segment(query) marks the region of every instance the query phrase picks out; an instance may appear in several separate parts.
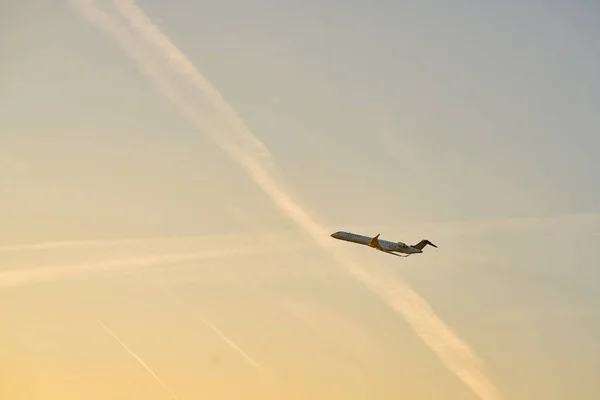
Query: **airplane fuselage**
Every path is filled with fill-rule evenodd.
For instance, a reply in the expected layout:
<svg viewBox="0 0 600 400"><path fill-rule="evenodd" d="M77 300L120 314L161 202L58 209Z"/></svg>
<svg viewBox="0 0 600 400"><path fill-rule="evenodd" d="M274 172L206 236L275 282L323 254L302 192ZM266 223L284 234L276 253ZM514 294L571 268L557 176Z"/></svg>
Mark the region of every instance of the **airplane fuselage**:
<svg viewBox="0 0 600 400"><path fill-rule="evenodd" d="M379 239L378 241L380 248L379 250L390 252L398 252L406 254L413 254L422 253L422 250L406 244L402 242L395 242ZM331 237L341 240L361 244L372 247L371 243L373 238L348 232L340 231L331 234Z"/></svg>

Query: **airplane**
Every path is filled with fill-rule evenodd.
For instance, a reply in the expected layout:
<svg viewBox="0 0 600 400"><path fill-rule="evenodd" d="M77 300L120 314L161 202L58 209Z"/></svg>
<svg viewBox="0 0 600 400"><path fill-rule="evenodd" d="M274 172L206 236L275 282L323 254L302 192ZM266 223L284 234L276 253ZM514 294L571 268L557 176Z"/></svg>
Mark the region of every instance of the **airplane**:
<svg viewBox="0 0 600 400"><path fill-rule="evenodd" d="M385 240L379 240L380 233L373 237L369 237L348 232L339 231L329 235L336 239L360 244L368 246L383 252L401 257L408 257L409 255L423 253L423 249L427 244L437 248L437 246L428 240L422 240L418 243L414 245L410 245L400 242L393 242ZM395 252L404 253L399 255Z"/></svg>

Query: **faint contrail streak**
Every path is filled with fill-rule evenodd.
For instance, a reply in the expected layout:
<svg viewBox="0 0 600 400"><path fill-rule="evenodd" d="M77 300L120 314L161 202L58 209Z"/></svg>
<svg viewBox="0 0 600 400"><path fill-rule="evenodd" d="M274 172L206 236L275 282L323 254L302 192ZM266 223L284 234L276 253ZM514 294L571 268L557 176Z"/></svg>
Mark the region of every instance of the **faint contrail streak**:
<svg viewBox="0 0 600 400"><path fill-rule="evenodd" d="M262 371L262 366L257 362L232 340L219 329L216 325L199 315L195 313L190 313L193 318L199 321L204 325L211 329L214 332L228 345L234 350L240 354L244 359L254 367ZM159 282L162 284L159 286L162 290L162 291L176 301L183 305L185 309L189 309L189 304L184 304L185 302L181 296L172 292L168 287L163 284L163 282Z"/></svg>
<svg viewBox="0 0 600 400"><path fill-rule="evenodd" d="M245 352L236 344L228 337L217 327L209 321L202 319L204 324L205 324L212 330L224 341L232 348L238 352L242 357L252 365L258 369L262 371L262 367L251 357Z"/></svg>
<svg viewBox="0 0 600 400"><path fill-rule="evenodd" d="M243 237L245 242L250 235L237 233L231 233L227 234L214 234L190 236L174 236L134 237L118 239L99 239L77 240L60 240L40 242L4 245L0 245L0 253L34 250L50 250L66 248L68 249L80 247L102 247L119 246L157 242L165 243L170 242L180 243L186 241L197 240L208 241L212 243L218 240L225 240L230 239L237 240ZM279 239L283 235L290 232L282 230L276 232L260 233L260 237L266 239ZM257 235L253 233L250 238L256 239Z"/></svg>
<svg viewBox="0 0 600 400"><path fill-rule="evenodd" d="M174 241L196 239L206 239L211 240L217 238L233 237L236 235L216 235L214 236L173 236L157 237L135 238L114 239L114 240L107 239L85 240L73 240L51 241L34 243L7 245L0 246L0 252L8 252L32 250L48 250L64 248L87 247L114 246L151 242L154 241Z"/></svg>
<svg viewBox="0 0 600 400"><path fill-rule="evenodd" d="M129 269L148 267L164 264L171 264L211 258L259 254L267 251L272 252L287 252L304 246L303 244L295 245L260 246L260 242L253 245L231 247L228 243L218 249L195 252L170 253L143 257L135 257L102 261L53 266L22 268L15 268L0 270L0 286L8 287L21 286L44 282L52 282L62 279L78 278L87 273L115 271L123 271Z"/></svg>
<svg viewBox="0 0 600 400"><path fill-rule="evenodd" d="M343 253L327 246L330 231L315 220L297 203L290 197L281 183L275 180L275 174L269 170L270 162L266 148L246 126L220 94L153 23L133 1L114 1L117 8L128 21L132 29L139 32L141 43L136 43L131 34L113 21L108 14L101 13L88 2L72 0L92 22L114 39L125 50L128 55L138 61L141 70L152 78L165 95L177 106L180 112L191 120L199 129L210 137L230 156L244 168L255 182L271 199L277 206L293 220L319 245L331 251L332 255L354 275L385 300L396 312L405 317L417 334L435 353L449 370L458 376L479 398L487 400L499 399L500 395L492 382L488 379L478 358L436 315L427 302L407 285L391 275L375 277ZM187 77L189 83L199 89L204 96L201 108L188 103L165 76L157 72L156 61L146 50L153 47L155 56L164 58L161 62L170 64L174 71Z"/></svg>
<svg viewBox="0 0 600 400"><path fill-rule="evenodd" d="M99 271L103 272L110 271L119 271L127 269L190 261L219 256L251 253L254 249L253 247L232 249L228 248L221 250L211 251L207 251L199 253L188 253L168 254L159 256L132 258L91 263L49 267L43 267L23 269L17 269L0 272L0 287L5 286L21 286L34 283L54 281L61 278L77 277L86 272L90 272Z"/></svg>
<svg viewBox="0 0 600 400"><path fill-rule="evenodd" d="M121 340L100 320L96 321L105 329L107 333L113 337L119 344L145 368L147 372L151 374L151 375L165 390L169 392L173 399L178 399L174 392L160 379L152 369Z"/></svg>

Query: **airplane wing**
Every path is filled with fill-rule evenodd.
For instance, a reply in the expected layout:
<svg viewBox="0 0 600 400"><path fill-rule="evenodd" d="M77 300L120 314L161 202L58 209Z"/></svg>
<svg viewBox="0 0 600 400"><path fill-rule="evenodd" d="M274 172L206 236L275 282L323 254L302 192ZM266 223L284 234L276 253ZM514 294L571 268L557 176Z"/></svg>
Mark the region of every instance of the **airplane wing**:
<svg viewBox="0 0 600 400"><path fill-rule="evenodd" d="M381 247L380 242L379 244L378 238L380 235L381 234L377 234L376 236L372 238L369 244L369 246L380 250L384 250Z"/></svg>

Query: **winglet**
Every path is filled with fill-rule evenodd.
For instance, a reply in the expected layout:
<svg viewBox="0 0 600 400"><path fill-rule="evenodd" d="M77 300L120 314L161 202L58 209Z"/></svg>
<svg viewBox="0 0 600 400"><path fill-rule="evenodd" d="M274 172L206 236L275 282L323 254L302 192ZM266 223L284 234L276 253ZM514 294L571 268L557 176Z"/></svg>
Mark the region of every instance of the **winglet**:
<svg viewBox="0 0 600 400"><path fill-rule="evenodd" d="M378 238L380 235L381 234L377 234L376 236L372 238L369 244L369 246L377 249L381 249L380 242L379 244Z"/></svg>

